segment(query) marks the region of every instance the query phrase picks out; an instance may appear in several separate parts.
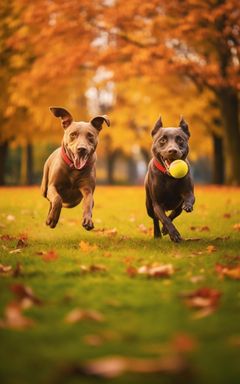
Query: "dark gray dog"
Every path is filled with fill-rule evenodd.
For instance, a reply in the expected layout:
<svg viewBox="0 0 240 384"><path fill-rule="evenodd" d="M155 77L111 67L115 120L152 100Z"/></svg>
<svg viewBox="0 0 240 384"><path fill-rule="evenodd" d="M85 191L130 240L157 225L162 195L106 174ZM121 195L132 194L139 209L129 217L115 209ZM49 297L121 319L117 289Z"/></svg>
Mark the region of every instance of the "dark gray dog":
<svg viewBox="0 0 240 384"><path fill-rule="evenodd" d="M64 131L62 146L54 151L47 160L45 164L41 188L43 196L47 198L50 203L50 207L46 222L52 229L57 225L62 207L66 207L70 208L79 204L83 198L83 218L82 225L87 230L93 229L92 210L94 203L93 196L96 180L96 172L95 167L96 159L96 155L95 151L98 143L98 135L104 122L109 126L111 125L107 116L96 116L89 122L75 122L70 114L66 109L59 107L50 107L50 111L61 120Z"/></svg>
<svg viewBox="0 0 240 384"><path fill-rule="evenodd" d="M178 128L163 128L161 118L156 123L152 131L153 142L152 147L152 153L153 157L150 161L145 181L146 197L146 204L148 215L153 218L154 228L154 237L161 237L161 231L159 225L159 220L163 224L162 231L163 235L168 234L173 242L180 242L182 239L180 234L172 223L173 219L180 215L182 211L191 212L195 201L193 189L193 183L189 170L186 176L180 179L176 179L169 175L168 171L168 167L172 161L179 159L186 160L189 151L188 142L190 134L187 124L182 117ZM168 217L165 212L169 210L172 211Z"/></svg>

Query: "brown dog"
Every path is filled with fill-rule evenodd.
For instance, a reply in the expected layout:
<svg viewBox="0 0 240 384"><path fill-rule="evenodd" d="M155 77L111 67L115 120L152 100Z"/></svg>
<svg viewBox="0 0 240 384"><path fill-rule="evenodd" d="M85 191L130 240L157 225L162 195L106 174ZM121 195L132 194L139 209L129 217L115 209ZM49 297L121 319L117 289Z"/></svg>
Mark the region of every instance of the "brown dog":
<svg viewBox="0 0 240 384"><path fill-rule="evenodd" d="M96 155L95 151L98 143L98 135L104 122L109 126L111 125L107 116L96 116L89 122L75 122L70 114L66 109L59 107L50 107L50 111L57 117L61 119L62 125L64 129L64 135L61 147L54 151L47 160L45 164L41 188L43 196L47 198L50 203L50 207L46 222L52 229L57 225L61 212L62 206L70 208L79 204L83 197L83 218L82 225L86 230L90 230L94 228L92 217L92 209L94 204L93 197L96 181L96 172L95 167L96 159Z"/></svg>
<svg viewBox="0 0 240 384"><path fill-rule="evenodd" d="M163 224L162 231L163 235L168 234L173 242L180 242L182 239L180 234L172 223L173 219L180 215L182 211L191 212L195 201L193 189L193 183L191 175L189 170L186 176L180 179L173 178L168 172L168 167L172 161L179 159L186 160L189 151L188 142L190 134L187 124L182 117L178 128L163 128L161 118L156 123L152 131L153 142L152 149L153 157L149 164L148 170L145 181L146 197L146 204L148 215L153 218L154 228L154 237L161 237L161 231L159 225L159 220ZM165 212L169 210L172 211L168 217Z"/></svg>

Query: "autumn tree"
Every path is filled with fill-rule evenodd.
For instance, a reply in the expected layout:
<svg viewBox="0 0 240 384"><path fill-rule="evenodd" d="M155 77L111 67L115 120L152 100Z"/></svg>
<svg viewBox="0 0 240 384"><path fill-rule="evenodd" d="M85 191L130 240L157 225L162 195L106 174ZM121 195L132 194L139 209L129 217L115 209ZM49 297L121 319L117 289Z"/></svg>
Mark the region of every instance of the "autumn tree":
<svg viewBox="0 0 240 384"><path fill-rule="evenodd" d="M240 87L239 64L240 40L240 13L237 0L189 0L183 1L179 0L169 1L154 0L150 2L144 2L137 0L133 0L127 3L122 0L118 0L107 7L105 14L105 30L109 32L110 41L109 45L110 49L105 53L104 58L119 75L118 66L120 60L121 64L121 75L126 74L129 69L136 74L149 76L156 81L161 79L166 73L173 72L189 78L200 89L208 89L215 95L221 114L226 156L226 167L228 182L235 184L240 184L240 152L238 147L240 140L239 115L239 91ZM120 53L116 62L116 52ZM185 95L186 102L189 102L187 95Z"/></svg>

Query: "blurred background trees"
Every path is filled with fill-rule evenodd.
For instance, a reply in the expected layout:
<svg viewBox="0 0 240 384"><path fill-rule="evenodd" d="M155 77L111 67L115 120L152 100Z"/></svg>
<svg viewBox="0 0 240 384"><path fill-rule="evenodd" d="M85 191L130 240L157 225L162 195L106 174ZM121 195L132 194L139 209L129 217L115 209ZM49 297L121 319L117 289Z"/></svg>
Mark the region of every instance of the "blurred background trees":
<svg viewBox="0 0 240 384"><path fill-rule="evenodd" d="M188 121L192 132L191 143L191 158L195 176L198 181L235 184L240 184L240 163L239 88L240 12L237 0L168 0L154 0L150 2L137 0L97 0L92 2L87 0L38 0L31 2L24 0L3 0L0 9L0 58L1 62L0 77L2 92L0 107L0 182L28 184L39 181L43 164L50 151L60 143L62 135L61 127L48 111L48 105L62 105L69 109L77 120L85 120L98 113L108 113L112 123L111 128L102 130L99 148L98 179L104 182L122 182L137 183L142 182L150 155L151 138L150 130L160 113L165 126L177 126L181 114Z"/></svg>

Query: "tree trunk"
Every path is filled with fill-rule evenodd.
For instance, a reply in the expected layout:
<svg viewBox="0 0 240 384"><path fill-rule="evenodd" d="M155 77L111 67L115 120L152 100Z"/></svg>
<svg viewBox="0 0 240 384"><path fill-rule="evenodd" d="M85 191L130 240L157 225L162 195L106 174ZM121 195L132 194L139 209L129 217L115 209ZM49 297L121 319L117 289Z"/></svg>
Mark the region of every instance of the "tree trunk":
<svg viewBox="0 0 240 384"><path fill-rule="evenodd" d="M30 143L26 143L28 144L22 146L21 157L21 165L20 180L20 184L23 185L29 185L33 184L33 151L32 144Z"/></svg>
<svg viewBox="0 0 240 384"><path fill-rule="evenodd" d="M136 163L132 157L128 157L127 159L128 167L128 182L131 184L136 184L137 180L137 174Z"/></svg>
<svg viewBox="0 0 240 384"><path fill-rule="evenodd" d="M5 170L7 157L8 151L9 143L10 142L6 141L2 143L0 143L0 185L5 185Z"/></svg>
<svg viewBox="0 0 240 384"><path fill-rule="evenodd" d="M239 104L237 91L229 88L225 88L220 92L218 94L219 103L220 103L224 132L225 155L226 163L226 180L228 184L240 185L240 138L239 115Z"/></svg>
<svg viewBox="0 0 240 384"><path fill-rule="evenodd" d="M111 185L112 184L114 184L114 171L115 161L118 155L118 151L109 152L111 151L109 151L106 156L107 170L107 183Z"/></svg>
<svg viewBox="0 0 240 384"><path fill-rule="evenodd" d="M33 145L30 143L28 143L26 148L27 156L26 162L28 163L26 164L27 170L26 175L27 177L27 183L28 185L32 185L34 182L34 172L33 155Z"/></svg>
<svg viewBox="0 0 240 384"><path fill-rule="evenodd" d="M213 180L214 184L220 184L220 185L224 184L225 177L224 162L224 155L223 138L214 133L212 134L213 144Z"/></svg>

